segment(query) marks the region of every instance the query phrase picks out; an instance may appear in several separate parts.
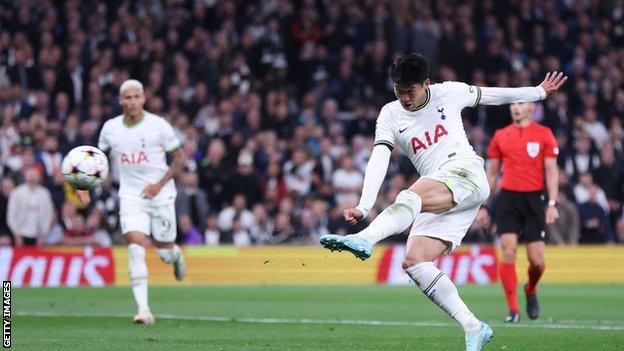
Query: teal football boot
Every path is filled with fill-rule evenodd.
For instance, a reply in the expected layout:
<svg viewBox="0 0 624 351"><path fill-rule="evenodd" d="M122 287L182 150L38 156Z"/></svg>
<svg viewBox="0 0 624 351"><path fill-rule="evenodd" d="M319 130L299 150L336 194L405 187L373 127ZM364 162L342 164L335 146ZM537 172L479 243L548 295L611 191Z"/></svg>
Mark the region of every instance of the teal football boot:
<svg viewBox="0 0 624 351"><path fill-rule="evenodd" d="M329 235L325 235L320 238L320 243L326 248L332 251L336 250L341 251L345 250L351 252L358 258L362 260L368 259L372 254L372 245L366 240L355 235L350 235L344 236L331 234Z"/></svg>
<svg viewBox="0 0 624 351"><path fill-rule="evenodd" d="M493 331L489 325L481 321L481 326L477 331L471 332L466 332L465 336L466 344L466 351L480 351L484 345L490 341L493 337Z"/></svg>

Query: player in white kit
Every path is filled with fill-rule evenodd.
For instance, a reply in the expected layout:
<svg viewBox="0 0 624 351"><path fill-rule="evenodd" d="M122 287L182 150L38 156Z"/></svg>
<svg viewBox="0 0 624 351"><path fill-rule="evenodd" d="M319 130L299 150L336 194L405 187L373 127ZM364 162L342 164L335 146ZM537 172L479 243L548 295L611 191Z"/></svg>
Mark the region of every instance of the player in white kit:
<svg viewBox="0 0 624 351"><path fill-rule="evenodd" d="M433 263L439 256L449 253L457 247L475 218L480 205L489 196L489 187L485 172L483 159L476 154L467 139L460 114L463 108L480 104L494 105L541 100L556 92L568 78L561 73L547 74L545 79L538 87L506 88L489 88L473 86L457 82L430 84L428 64L423 56L413 53L397 57L390 70L395 93L398 99L385 105L381 110L377 122L374 148L366 170L362 193L358 206L344 211L344 218L351 225L365 217L373 206L387 170L392 150L395 146L410 159L421 177L408 189L399 193L395 201L376 217L367 228L354 235L325 235L319 241L328 249L350 251L362 260L372 255L372 245L389 236L402 232L411 225L403 266L405 271L428 298L455 319L464 328L467 351L480 350L492 337L493 331L487 324L476 318L461 299L455 286Z"/></svg>
<svg viewBox="0 0 624 351"><path fill-rule="evenodd" d="M173 264L175 279L182 280L186 273L185 263L180 248L175 244L176 234L176 218L174 204L176 192L173 178L184 165L184 157L180 149L181 145L174 133L172 126L163 118L143 110L145 99L143 86L138 80L127 80L120 87L120 104L124 114L106 121L100 133L98 147L107 153L120 171L120 223L122 232L128 244L129 270L133 293L138 307L138 314L133 318L134 323L153 324L155 320L148 305L148 272L145 260L146 249L150 244L149 236L152 235L159 256L166 263ZM166 152L172 155L172 164L167 165ZM84 202L88 202L88 193L80 192Z"/></svg>

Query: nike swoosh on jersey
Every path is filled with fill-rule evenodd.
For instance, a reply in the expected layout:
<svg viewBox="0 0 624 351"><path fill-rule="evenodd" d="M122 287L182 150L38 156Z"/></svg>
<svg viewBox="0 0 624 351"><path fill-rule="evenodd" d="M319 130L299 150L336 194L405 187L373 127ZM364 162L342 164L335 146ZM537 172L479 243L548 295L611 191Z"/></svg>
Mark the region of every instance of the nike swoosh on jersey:
<svg viewBox="0 0 624 351"><path fill-rule="evenodd" d="M399 133L402 133L410 127L406 127L402 129L399 129Z"/></svg>

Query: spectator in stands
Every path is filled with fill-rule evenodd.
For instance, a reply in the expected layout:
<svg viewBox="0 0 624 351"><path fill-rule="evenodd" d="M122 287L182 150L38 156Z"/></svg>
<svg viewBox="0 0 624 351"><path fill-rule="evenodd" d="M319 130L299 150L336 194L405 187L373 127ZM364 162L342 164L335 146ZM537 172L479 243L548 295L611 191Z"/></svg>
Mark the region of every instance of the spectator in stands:
<svg viewBox="0 0 624 351"><path fill-rule="evenodd" d="M291 159L284 164L284 178L289 191L299 196L306 196L310 191L312 179L312 171L314 168L314 161L308 159L307 153L303 148L299 148L293 151Z"/></svg>
<svg viewBox="0 0 624 351"><path fill-rule="evenodd" d="M200 185L206 192L210 208L217 209L221 207L223 202L225 201L223 191L230 172L229 166L225 160L227 153L225 144L221 139L215 138L210 143L206 151L205 157L200 160L198 173Z"/></svg>
<svg viewBox="0 0 624 351"><path fill-rule="evenodd" d="M590 185L588 191L588 196L587 201L582 203L578 206L581 228L579 242L582 243L604 243L607 241L608 223L606 213L603 207L598 202L598 188L594 185Z"/></svg>
<svg viewBox="0 0 624 351"><path fill-rule="evenodd" d="M202 236L199 231L193 223L192 219L189 215L183 214L178 217L179 233L182 234L178 236L178 240L181 240L182 245L203 245L203 240Z"/></svg>
<svg viewBox="0 0 624 351"><path fill-rule="evenodd" d="M93 234L97 246L102 247L109 247L112 245L112 241L108 232L103 227L103 222L102 215L98 209L93 209L89 214L86 220L85 226L87 231Z"/></svg>
<svg viewBox="0 0 624 351"><path fill-rule="evenodd" d="M216 216L211 215L206 219L205 224L204 237L204 241L205 245L212 246L216 246L220 244L221 238L221 233L219 229L218 220Z"/></svg>
<svg viewBox="0 0 624 351"><path fill-rule="evenodd" d="M574 144L574 152L568 154L566 159L563 160L564 164L564 169L571 178L576 181L581 173L592 172L600 166L600 158L593 146L591 138L585 132L579 134Z"/></svg>
<svg viewBox="0 0 624 351"><path fill-rule="evenodd" d="M346 153L343 153L340 158L340 167L334 171L332 178L332 185L336 192L335 199L336 203L341 203L345 201L357 202L359 199L359 193L362 187L364 178L363 174L358 170L355 167L352 156Z"/></svg>
<svg viewBox="0 0 624 351"><path fill-rule="evenodd" d="M10 194L6 216L8 225L14 236L14 243L16 247L29 246L42 246L45 238L49 231L53 221L54 209L50 193L45 187L39 185L40 177L38 170L31 166L24 170L25 183L16 187Z"/></svg>
<svg viewBox="0 0 624 351"><path fill-rule="evenodd" d="M71 220L71 226L65 229L63 237L60 244L65 245L78 245L82 246L87 245L97 245L98 243L92 231L85 224L85 220L83 216L77 213Z"/></svg>
<svg viewBox="0 0 624 351"><path fill-rule="evenodd" d="M262 204L256 204L253 208L252 212L254 220L253 224L250 230L250 235L254 243L263 244L271 241L271 237L274 229L274 225L266 210Z"/></svg>
<svg viewBox="0 0 624 351"><path fill-rule="evenodd" d="M200 230L203 229L204 221L208 214L208 201L206 193L203 189L199 188L198 176L196 172L190 171L181 175L181 181L178 186L176 201L176 212L180 218L180 216L187 216L190 218L192 225Z"/></svg>
<svg viewBox="0 0 624 351"><path fill-rule="evenodd" d="M569 199L566 193L562 188L560 182L560 188L557 199L557 204L559 212L559 220L547 225L546 224L547 242L559 245L570 244L575 245L578 243L580 235L580 222L578 209L576 204Z"/></svg>
<svg viewBox="0 0 624 351"><path fill-rule="evenodd" d="M250 206L252 206L259 202L262 198L262 193L259 179L254 170L252 153L246 150L240 152L237 163L238 166L235 172L231 174L225 186L225 190L227 194L232 194L239 193L244 195L246 199L246 203ZM226 201L230 201L229 197Z"/></svg>
<svg viewBox="0 0 624 351"><path fill-rule="evenodd" d="M14 188L14 182L9 178L2 178L0 186L0 214L3 214L0 217L0 246L12 245L13 241L13 236L7 222L7 213L9 199L10 195Z"/></svg>
<svg viewBox="0 0 624 351"><path fill-rule="evenodd" d="M231 206L225 208L219 213L218 220L219 229L223 232L229 234L229 240L226 240L225 242L238 243L242 245L250 243L249 232L254 224L254 218L252 213L248 210L245 196L239 193L234 195Z"/></svg>
<svg viewBox="0 0 624 351"><path fill-rule="evenodd" d="M262 180L261 185L261 190L265 198L268 191L274 191L277 196L277 200L280 201L288 195L288 189L284 180L282 173L281 168L278 162L269 162L267 169L267 173L266 178Z"/></svg>
<svg viewBox="0 0 624 351"><path fill-rule="evenodd" d="M594 142L594 143L599 150L603 148L604 143L609 139L609 134L606 128L602 122L598 120L598 115L596 111L592 109L585 110L583 125L584 130L587 132Z"/></svg>
<svg viewBox="0 0 624 351"><path fill-rule="evenodd" d="M618 219L616 227L616 233L615 238L617 243L622 244L624 244L624 217L622 217Z"/></svg>
<svg viewBox="0 0 624 351"><path fill-rule="evenodd" d="M295 239L297 235L295 228L288 214L279 212L276 216L275 223L275 230L271 239L270 243L275 244L292 244Z"/></svg>
<svg viewBox="0 0 624 351"><path fill-rule="evenodd" d="M592 175L588 172L580 173L578 184L574 188L574 194L576 201L580 204L584 203L588 201L590 196L590 192L594 191L594 202L601 206L607 214L609 210L609 204L604 191L594 183Z"/></svg>
<svg viewBox="0 0 624 351"><path fill-rule="evenodd" d="M617 162L614 147L610 142L606 142L600 153L601 161L600 166L594 171L593 176L595 180L603 189L608 200L610 201L619 202L616 200L621 199L622 189L618 189L618 182L623 173L622 164L621 162Z"/></svg>

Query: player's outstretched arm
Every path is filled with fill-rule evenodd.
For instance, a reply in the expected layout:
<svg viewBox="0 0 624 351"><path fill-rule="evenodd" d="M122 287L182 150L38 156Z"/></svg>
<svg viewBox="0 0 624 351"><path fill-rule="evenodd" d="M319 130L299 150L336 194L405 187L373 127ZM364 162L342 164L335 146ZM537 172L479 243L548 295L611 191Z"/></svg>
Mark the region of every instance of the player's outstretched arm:
<svg viewBox="0 0 624 351"><path fill-rule="evenodd" d="M151 184L145 187L141 194L144 198L151 199L155 197L169 180L173 179L179 172L183 169L185 161L185 156L181 148L178 148L171 153L172 157L172 161L166 174L157 183Z"/></svg>
<svg viewBox="0 0 624 351"><path fill-rule="evenodd" d="M500 105L521 102L529 102L540 101L557 92L567 80L568 76L564 76L563 72L555 72L551 73L547 73L544 80L539 86L533 87L506 88L486 87L480 87L480 97L477 97L477 103L485 105Z"/></svg>
<svg viewBox="0 0 624 351"><path fill-rule="evenodd" d="M358 221L366 217L374 205L378 192L385 177L388 167L391 155L391 150L385 145L378 145L374 147L365 172L362 193L359 203L357 207L344 210L343 215L347 224L354 225Z"/></svg>

